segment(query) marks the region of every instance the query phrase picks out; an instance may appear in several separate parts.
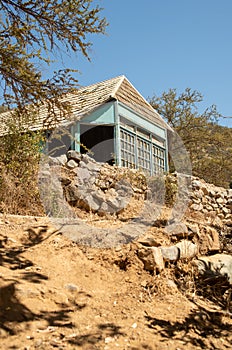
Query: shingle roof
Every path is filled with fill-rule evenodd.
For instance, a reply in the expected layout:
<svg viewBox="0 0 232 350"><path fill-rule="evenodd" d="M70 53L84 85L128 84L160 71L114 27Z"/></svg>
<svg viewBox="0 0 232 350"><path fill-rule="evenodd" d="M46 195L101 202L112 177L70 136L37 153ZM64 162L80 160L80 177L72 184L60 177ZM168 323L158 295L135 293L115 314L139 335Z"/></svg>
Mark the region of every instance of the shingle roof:
<svg viewBox="0 0 232 350"><path fill-rule="evenodd" d="M102 105L112 100L117 100L128 106L148 120L164 128L169 128L162 118L135 88L124 75L117 77L84 87L80 88L75 92L70 93L65 96L63 100L70 103L72 107L72 114L78 121ZM39 113L38 117L33 122L31 129L41 129L45 127L44 122L46 119L46 109L42 108ZM4 122L9 112L0 115L0 134L3 133ZM66 119L60 119L59 122L64 122Z"/></svg>
<svg viewBox="0 0 232 350"><path fill-rule="evenodd" d="M129 81L125 76L119 76L114 78L97 83L80 89L78 91L75 95L71 94L69 97L69 102L71 102L73 111L79 119L83 118L87 114L88 114L97 108L101 105L109 101L114 99L119 101L123 103L131 108L136 112L140 114L145 118L167 129L167 125L161 117L145 99L136 89Z"/></svg>

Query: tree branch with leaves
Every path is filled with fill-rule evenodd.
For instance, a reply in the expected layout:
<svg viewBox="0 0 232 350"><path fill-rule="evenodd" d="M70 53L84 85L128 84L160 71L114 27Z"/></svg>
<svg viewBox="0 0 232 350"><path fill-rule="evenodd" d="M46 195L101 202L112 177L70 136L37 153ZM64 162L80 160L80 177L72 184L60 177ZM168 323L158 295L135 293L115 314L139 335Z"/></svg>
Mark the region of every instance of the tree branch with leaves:
<svg viewBox="0 0 232 350"><path fill-rule="evenodd" d="M159 96L154 95L149 101L152 106L158 111L174 129L181 138L188 152L189 152L192 165L193 174L217 185L228 187L232 174L232 157L231 153L232 145L232 129L217 125L221 116L214 104L200 113L200 103L203 102L203 95L198 91L187 88L183 92L178 95L176 89L170 89Z"/></svg>
<svg viewBox="0 0 232 350"><path fill-rule="evenodd" d="M41 145L44 140L43 132L31 132L38 115L46 126L69 116L71 106L65 98L66 94L78 87L78 82L75 76L76 71L72 70L67 67L56 72L50 77L44 76L44 72L51 66L55 57L59 64L64 61L66 56L72 53L80 54L90 60L89 51L91 44L90 38L96 34L104 34L107 23L105 19L101 17L101 10L95 1L89 0L1 0L0 5L0 91L1 113L1 121L4 125L5 137L1 135L0 160L0 211L6 211L17 214L41 214L41 205L37 182L38 163L40 158Z"/></svg>
<svg viewBox="0 0 232 350"><path fill-rule="evenodd" d="M43 0L39 1L35 0L22 1L2 0L0 4L0 64L1 98L3 102L8 108L17 107L21 110L30 104L37 105L43 104L58 104L58 108L62 107L60 100L60 96L71 90L74 86L78 86L73 74L75 72L67 67L55 73L51 79L43 78L43 70L42 66L48 66L52 61L51 56L57 54L60 58L65 54L78 51L88 59L90 59L88 51L91 45L88 37L93 34L100 34L105 32L106 24L106 19L100 18L101 10L98 6L92 4L92 0ZM64 103L64 110L67 106Z"/></svg>

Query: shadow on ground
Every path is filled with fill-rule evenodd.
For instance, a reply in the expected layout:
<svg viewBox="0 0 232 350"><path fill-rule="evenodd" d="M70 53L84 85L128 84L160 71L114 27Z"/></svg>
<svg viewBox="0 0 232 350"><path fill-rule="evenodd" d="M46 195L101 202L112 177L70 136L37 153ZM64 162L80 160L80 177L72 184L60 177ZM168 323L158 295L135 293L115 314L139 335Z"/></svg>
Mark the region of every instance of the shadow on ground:
<svg viewBox="0 0 232 350"><path fill-rule="evenodd" d="M155 334L159 334L164 340L175 340L179 340L186 345L190 343L195 346L204 349L215 348L211 341L212 336L217 339L229 337L232 333L232 326L223 322L222 319L223 315L217 312L213 312L207 311L203 308L199 307L198 309L191 312L188 317L187 316L183 322L176 321L172 322L147 315L145 317L149 328L153 329Z"/></svg>
<svg viewBox="0 0 232 350"><path fill-rule="evenodd" d="M121 328L113 323L107 323L105 324L100 324L96 327L98 327L97 331L79 336L74 337L68 341L71 345L82 347L87 344L92 345L94 345L108 337L112 338L125 335L122 331Z"/></svg>
<svg viewBox="0 0 232 350"><path fill-rule="evenodd" d="M15 243L9 240L7 236L0 235L0 266L13 270L18 270L21 272L20 277L7 277L0 275L0 329L4 330L10 335L14 335L19 331L17 325L26 322L36 320L43 320L47 321L48 326L54 326L71 327L72 325L69 319L70 308L62 307L57 311L34 313L26 306L21 302L17 296L17 288L23 280L31 283L38 284L45 280L49 280L47 276L38 272L29 271L25 271L26 268L34 266L33 262L25 258L22 254L29 248L39 244L46 240L58 231L53 231L49 233L48 226L36 226L38 227L29 228L25 234L24 240L21 243L21 245ZM82 309L86 305L81 305Z"/></svg>

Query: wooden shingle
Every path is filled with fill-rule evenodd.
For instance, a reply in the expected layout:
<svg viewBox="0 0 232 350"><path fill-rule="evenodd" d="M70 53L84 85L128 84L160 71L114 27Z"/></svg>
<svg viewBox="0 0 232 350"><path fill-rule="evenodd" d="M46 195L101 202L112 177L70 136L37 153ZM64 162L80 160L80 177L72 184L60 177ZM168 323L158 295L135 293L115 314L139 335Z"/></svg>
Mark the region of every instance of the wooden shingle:
<svg viewBox="0 0 232 350"><path fill-rule="evenodd" d="M71 106L71 118L73 119L80 120L98 108L105 103L112 100L117 100L132 109L146 119L164 128L169 128L161 117L143 97L129 81L124 75L107 80L85 87L80 88L75 92L70 93L64 96L63 101L68 102ZM47 112L45 107L42 107L39 112L37 117L30 123L26 126L31 130L45 129L55 124L47 120ZM10 118L11 112L0 114L0 135L6 132L5 126L7 118ZM60 123L64 123L68 120L59 117L56 119Z"/></svg>

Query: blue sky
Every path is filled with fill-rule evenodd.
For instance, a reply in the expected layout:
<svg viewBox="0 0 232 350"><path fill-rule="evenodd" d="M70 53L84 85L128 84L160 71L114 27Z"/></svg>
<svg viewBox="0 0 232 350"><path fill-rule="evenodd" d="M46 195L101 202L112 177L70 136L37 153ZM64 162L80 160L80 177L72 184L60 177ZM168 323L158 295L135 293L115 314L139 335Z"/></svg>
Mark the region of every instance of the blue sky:
<svg viewBox="0 0 232 350"><path fill-rule="evenodd" d="M102 13L109 23L106 36L95 35L90 38L93 44L90 56L93 61L89 62L80 55L74 56L67 60L65 65L81 70L79 81L81 85L87 85L119 75L124 74L146 99L154 94L159 95L170 88L176 88L178 92L182 92L186 87L197 90L204 95L204 102L201 107L203 109L215 103L220 113L225 117L232 116L231 94L232 86L232 0L226 0L136 0L100 0L95 1L104 9ZM232 127L232 118L220 123Z"/></svg>

